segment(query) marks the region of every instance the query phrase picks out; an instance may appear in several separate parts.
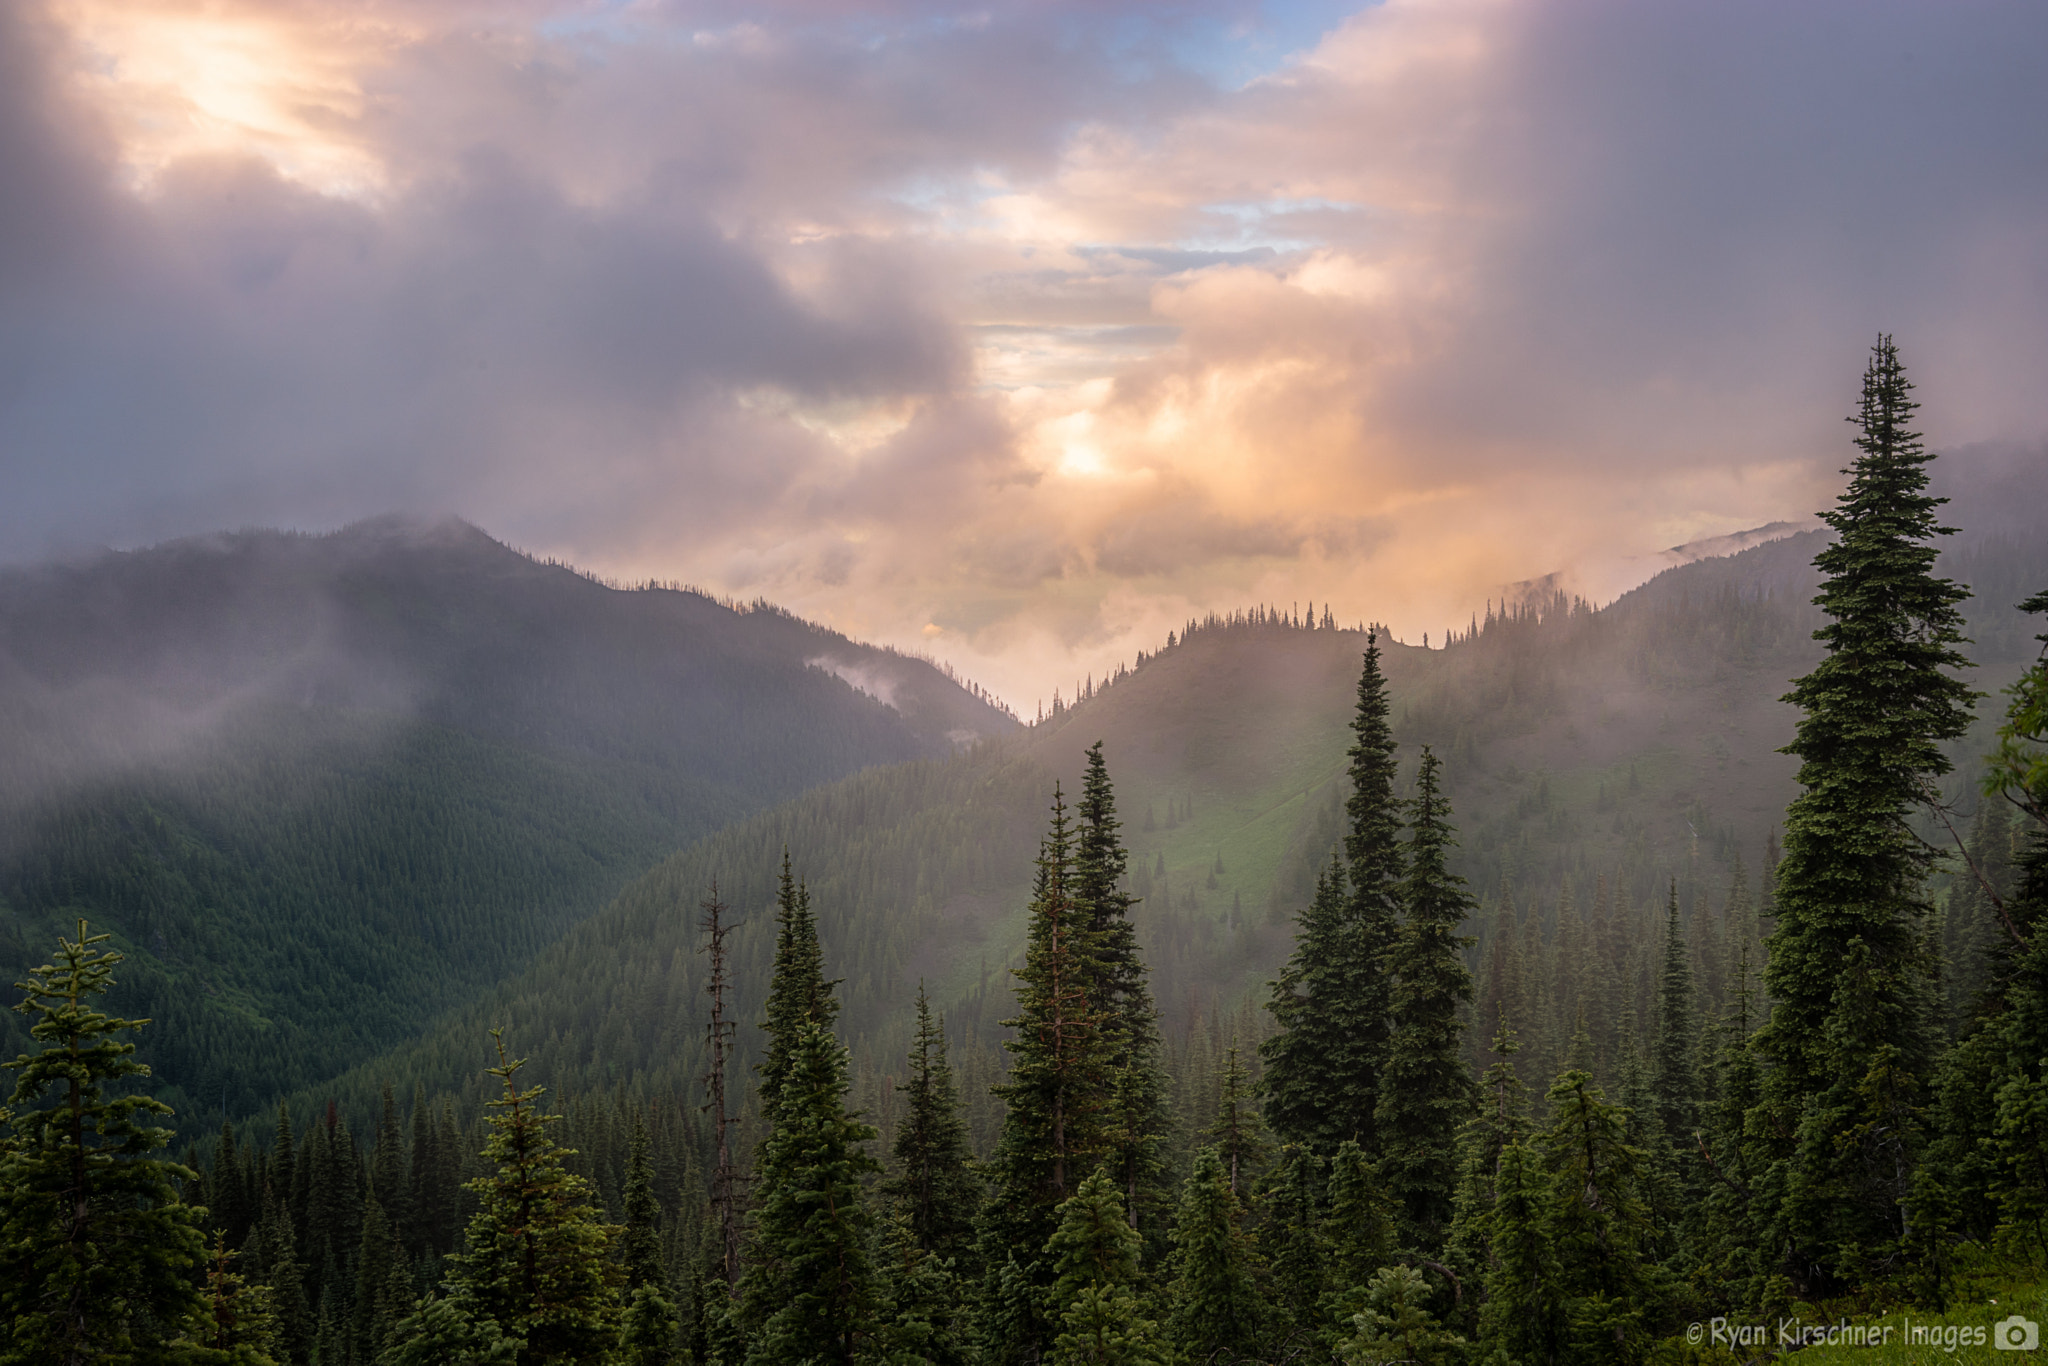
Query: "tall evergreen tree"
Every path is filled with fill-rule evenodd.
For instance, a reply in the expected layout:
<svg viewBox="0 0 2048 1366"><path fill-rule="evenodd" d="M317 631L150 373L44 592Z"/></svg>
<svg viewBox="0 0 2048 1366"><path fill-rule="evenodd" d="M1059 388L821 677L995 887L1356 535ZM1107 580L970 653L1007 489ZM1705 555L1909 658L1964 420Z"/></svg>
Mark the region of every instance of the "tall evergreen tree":
<svg viewBox="0 0 2048 1366"><path fill-rule="evenodd" d="M1392 1261L1396 1252L1396 1215L1364 1151L1355 1140L1346 1139L1330 1163L1328 1210L1321 1241L1326 1251L1326 1291L1321 1305L1325 1339L1332 1347L1350 1332L1351 1319L1363 1309L1366 1290L1376 1270Z"/></svg>
<svg viewBox="0 0 2048 1366"><path fill-rule="evenodd" d="M917 1000L917 1030L910 1053L908 1080L896 1088L907 1095L906 1111L898 1126L893 1148L894 1170L879 1190L906 1216L917 1247L944 1258L954 1258L968 1249L973 1233L973 1215L980 1197L979 1181L973 1173L965 1123L961 1117L942 1022L934 1017L921 980Z"/></svg>
<svg viewBox="0 0 2048 1366"><path fill-rule="evenodd" d="M1556 1305L1573 1363L1634 1363L1646 1356L1650 1330L1669 1291L1661 1272L1644 1256L1644 1243L1652 1231L1650 1212L1639 1191L1643 1152L1627 1142L1628 1112L1605 1102L1586 1074L1567 1071L1548 1092L1555 1121L1540 1139L1549 1185L1546 1218L1541 1221L1555 1260Z"/></svg>
<svg viewBox="0 0 2048 1366"><path fill-rule="evenodd" d="M620 1261L628 1291L636 1291L644 1286L666 1290L666 1279L661 1256L660 1211L654 1192L649 1138L643 1116L636 1111L633 1118L623 1205L624 1222L619 1238Z"/></svg>
<svg viewBox="0 0 2048 1366"><path fill-rule="evenodd" d="M1657 1115L1666 1140L1685 1150L1692 1146L1700 1089L1696 1066L1699 1046L1694 978L1682 930L1675 878L1669 891L1663 963L1659 980L1654 1084Z"/></svg>
<svg viewBox="0 0 2048 1366"><path fill-rule="evenodd" d="M846 1110L846 1053L820 1021L803 1023L788 1043L774 1129L764 1144L757 1176L756 1251L742 1279L742 1297L752 1315L762 1315L746 1359L751 1366L812 1362L851 1366L870 1345L877 1329L876 1296L868 1255L870 1217L862 1193L862 1178L878 1168L864 1146L877 1132Z"/></svg>
<svg viewBox="0 0 2048 1366"><path fill-rule="evenodd" d="M763 1029L768 1037L758 1091L760 1111L772 1123L795 1041L814 1022L831 1035L840 1009L833 990L839 982L825 980L823 955L806 885L794 878L789 853L785 847L778 886L776 949Z"/></svg>
<svg viewBox="0 0 2048 1366"><path fill-rule="evenodd" d="M1342 1025L1332 1004L1340 986L1331 969L1339 961L1338 940L1346 934L1345 877L1340 858L1333 854L1330 864L1319 873L1311 903L1296 917L1295 947L1279 978L1269 983L1271 994L1267 1005L1276 1029L1259 1047L1264 1064L1261 1088L1267 1122L1282 1140L1308 1148L1320 1156L1333 1151L1341 1137L1329 1106L1330 1073L1341 1045L1338 1035Z"/></svg>
<svg viewBox="0 0 2048 1366"><path fill-rule="evenodd" d="M1266 1201L1267 1219L1261 1230L1261 1247L1269 1259L1271 1295L1271 1342L1276 1352L1307 1350L1319 1336L1321 1298L1326 1289L1326 1257L1321 1223L1322 1177L1320 1158L1292 1144L1283 1150Z"/></svg>
<svg viewBox="0 0 2048 1366"><path fill-rule="evenodd" d="M1136 901L1125 889L1128 854L1120 838L1113 791L1099 739L1087 750L1082 792L1075 813L1073 897L1077 912L1086 919L1093 944L1093 964L1087 996L1100 1015L1104 1060L1114 1081L1107 1129L1115 1168L1124 1187L1129 1216L1147 1240L1163 1246L1168 1195L1164 1145L1170 1129L1166 1073L1161 1061L1157 1013L1131 913Z"/></svg>
<svg viewBox="0 0 2048 1366"><path fill-rule="evenodd" d="M1392 956L1394 1026L1382 1070L1377 1126L1382 1146L1380 1170L1401 1221L1402 1237L1408 1246L1434 1255L1450 1228L1457 1175L1457 1139L1473 1110L1473 1086L1462 1057L1460 1009L1472 1001L1472 982L1462 952L1473 941L1457 932L1475 906L1447 862L1453 840L1449 806L1438 787L1439 760L1423 747L1400 899L1406 912Z"/></svg>
<svg viewBox="0 0 2048 1366"><path fill-rule="evenodd" d="M1207 1146L1199 1152L1184 1191L1175 1222L1167 1335L1172 1347L1186 1359L1219 1363L1249 1360L1257 1353L1265 1318L1264 1301L1256 1283L1258 1271L1253 1246L1242 1225L1242 1209L1217 1150Z"/></svg>
<svg viewBox="0 0 2048 1366"><path fill-rule="evenodd" d="M93 1000L114 985L113 969L124 960L80 919L76 941L59 938L55 962L41 965L15 986L25 997L14 1009L32 1018L30 1034L41 1049L3 1065L17 1074L9 1105L31 1108L0 1112L12 1130L0 1153L0 1360L32 1366L77 1366L157 1353L201 1306L197 1287L205 1253L199 1211L182 1203L177 1183L197 1180L196 1172L153 1155L169 1143L171 1132L148 1121L171 1114L170 1107L148 1096L106 1094L151 1073L121 1036L150 1022L101 1014Z"/></svg>
<svg viewBox="0 0 2048 1366"><path fill-rule="evenodd" d="M1221 1158L1233 1196L1242 1204L1248 1199L1268 1160L1270 1143L1240 1062L1237 1038L1233 1035L1226 1053L1226 1064L1218 1080L1218 1108L1206 1136Z"/></svg>
<svg viewBox="0 0 2048 1366"><path fill-rule="evenodd" d="M1491 1260L1485 1277L1486 1300L1479 1317L1481 1340L1519 1366L1558 1366L1570 1360L1560 1270L1549 1226L1550 1188L1538 1157L1526 1143L1511 1143L1502 1150L1495 1180L1495 1201L1487 1220Z"/></svg>
<svg viewBox="0 0 2048 1366"><path fill-rule="evenodd" d="M560 1118L541 1109L544 1087L519 1090L516 1077L525 1060L508 1058L499 1031L492 1031L500 1062L486 1072L500 1081L503 1095L489 1102L491 1133L484 1151L492 1170L469 1183L481 1204L468 1226L465 1250L455 1258L457 1284L474 1320L491 1320L518 1343L519 1366L599 1362L614 1343L618 1308L614 1275L608 1257L613 1231L592 1210L590 1184L566 1169L566 1154L547 1132Z"/></svg>
<svg viewBox="0 0 2048 1366"><path fill-rule="evenodd" d="M1087 995L1096 973L1096 945L1089 918L1081 913L1073 897L1073 838L1063 798L1056 788L1050 825L1038 861L1024 966L1016 971L1019 1014L1003 1023L1015 1033L1004 1045L1013 1057L1009 1082L993 1089L1006 1103L1002 1132L989 1170L993 1185L980 1230L989 1312L999 1301L1001 1267L1013 1253L1030 1284L1044 1288L1047 1270L1040 1256L1023 1259L1024 1250L1042 1249L1058 1224L1057 1210L1106 1153L1113 1084L1098 1006ZM1045 1324L1007 1347L1028 1359L1044 1345Z"/></svg>
<svg viewBox="0 0 2048 1366"><path fill-rule="evenodd" d="M1268 1003L1279 1030L1262 1045L1267 1120L1278 1137L1328 1157L1348 1137L1377 1152L1377 1107L1388 1046L1391 1000L1387 963L1398 929L1403 857L1400 841L1401 808L1395 792L1398 765L1376 635L1369 633L1353 717L1342 868L1334 867L1318 884L1315 899L1300 919L1295 950Z"/></svg>
<svg viewBox="0 0 2048 1366"><path fill-rule="evenodd" d="M1138 1293L1140 1235L1129 1225L1114 1177L1104 1168L1097 1170L1059 1210L1059 1222L1043 1251L1052 1271L1050 1309L1059 1326L1051 1357L1054 1366L1165 1366L1167 1357L1155 1323L1145 1317ZM999 1348L1013 1345L999 1340Z"/></svg>
<svg viewBox="0 0 2048 1366"><path fill-rule="evenodd" d="M1776 1005L1757 1042L1772 1064L1754 1128L1771 1136L1785 1174L1769 1185L1785 1193L1766 1210L1768 1243L1788 1249L1784 1271L1798 1291L1816 1295L1851 1281L1899 1235L1930 1054L1930 995L1923 881L1932 857L1906 820L1949 764L1939 745L1964 733L1973 694L1948 671L1965 666L1959 605L1967 590L1934 575L1937 499L1926 493L1928 452L1910 425L1916 405L1891 338L1880 336L1866 372L1849 487L1824 518L1837 535L1814 561L1826 576L1818 602L1830 621L1815 633L1827 654L1787 697L1803 711L1789 752L1799 757L1801 793L1788 810L1766 981Z"/></svg>

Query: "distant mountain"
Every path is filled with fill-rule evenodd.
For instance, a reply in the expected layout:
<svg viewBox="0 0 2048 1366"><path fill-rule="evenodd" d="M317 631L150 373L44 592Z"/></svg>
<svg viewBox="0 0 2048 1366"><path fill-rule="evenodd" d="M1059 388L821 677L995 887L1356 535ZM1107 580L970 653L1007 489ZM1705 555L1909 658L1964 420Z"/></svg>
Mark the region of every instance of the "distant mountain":
<svg viewBox="0 0 2048 1366"><path fill-rule="evenodd" d="M82 915L115 933L128 953L126 1011L156 1017L151 1050L159 1075L218 1115L333 1074L407 1037L422 1017L515 970L662 855L774 803L871 766L942 757L1017 723L927 662L859 644L767 606L731 606L690 591L614 588L513 551L463 523L384 519L317 536L255 530L0 574L0 958L29 967Z"/></svg>
<svg viewBox="0 0 2048 1366"><path fill-rule="evenodd" d="M742 924L735 956L739 1019L758 1019L772 948L773 873L785 845L810 883L868 1106L886 1120L911 997L922 979L969 1058L988 1058L1012 1005L1005 969L1018 955L1033 852L1057 781L1075 791L1085 746L1102 739L1119 798L1139 924L1170 1039L1203 1039L1271 977L1291 946L1292 921L1338 836L1347 731L1365 636L1257 612L1196 626L1047 723L947 760L867 772L751 818L667 859L515 978L385 1058L321 1092L364 1107L381 1082L474 1085L488 1023L509 1023L543 1080L580 1091L616 1080L687 1094L701 1070L702 960L690 911L715 879ZM1768 841L1795 789L1787 685L1817 660L1814 557L1824 535L1808 531L1668 570L1599 611L1557 596L1487 618L1447 646L1383 646L1404 762L1429 743L1446 761L1462 870L1490 916L1504 897L1540 926L1570 879L1584 907L1602 880L1620 923L1652 925L1673 878L1686 905L1719 905L1739 865L1756 890ZM1990 693L1976 731L1957 745L1956 791L1966 788L1999 709L1994 696L2036 649L2017 601L2048 583L2048 542L1963 538L1943 567L1973 586L1974 685Z"/></svg>

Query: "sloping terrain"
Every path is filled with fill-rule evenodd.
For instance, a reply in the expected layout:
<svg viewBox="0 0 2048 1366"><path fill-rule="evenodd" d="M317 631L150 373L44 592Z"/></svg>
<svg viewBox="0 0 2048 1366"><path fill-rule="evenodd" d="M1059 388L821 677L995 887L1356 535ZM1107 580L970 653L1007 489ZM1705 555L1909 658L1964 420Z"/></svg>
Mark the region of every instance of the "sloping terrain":
<svg viewBox="0 0 2048 1366"><path fill-rule="evenodd" d="M1016 723L924 662L859 645L770 608L736 608L684 590L619 590L513 552L466 524L379 521L324 536L248 532L0 575L0 957L22 969L45 960L54 935L86 916L128 952L123 1010L154 1018L150 1056L183 1112L236 1113L331 1075L415 1033L422 1018L513 972L664 854L767 806L868 767L938 757Z"/></svg>
<svg viewBox="0 0 2048 1366"><path fill-rule="evenodd" d="M485 1028L502 1023L550 1084L584 1090L630 1081L662 1093L693 1094L705 1007L696 909L715 879L740 922L735 962L739 1018L757 1018L771 958L774 876L785 846L811 887L833 972L845 978L843 1026L872 1105L887 1111L886 1079L908 1034L908 1002L923 979L972 1064L985 1070L1011 1002L1004 968L1017 957L1034 850L1057 780L1074 791L1086 745L1102 740L1124 817L1140 923L1170 1039L1231 1011L1273 974L1291 945L1291 922L1338 833L1338 808L1363 632L1300 626L1263 613L1198 627L1027 734L988 743L950 760L868 772L758 815L666 860L509 982L331 1090L348 1108L369 1105L379 1084L456 1088L477 1076ZM1821 539L1812 533L1672 569L1599 612L1558 599L1497 616L1443 649L1387 644L1384 665L1408 762L1426 742L1447 758L1464 872L1488 907L1505 893L1522 905L1553 905L1565 876L1585 889L1604 876L1619 906L1646 911L1675 877L1687 902L1720 897L1739 859L1756 887L1766 842L1794 791L1786 685L1816 659L1813 555ZM2042 547L1978 540L1951 556L1952 569L1988 585L1973 607L1982 689L1996 689L2032 654L2011 584L2048 580ZM1985 746L1976 735L1957 745L1959 767Z"/></svg>

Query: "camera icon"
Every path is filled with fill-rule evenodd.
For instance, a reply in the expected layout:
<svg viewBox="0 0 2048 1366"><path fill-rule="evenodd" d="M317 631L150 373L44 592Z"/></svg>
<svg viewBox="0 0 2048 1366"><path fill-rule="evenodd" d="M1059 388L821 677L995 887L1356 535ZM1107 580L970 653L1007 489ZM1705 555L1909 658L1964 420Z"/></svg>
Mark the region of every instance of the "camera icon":
<svg viewBox="0 0 2048 1366"><path fill-rule="evenodd" d="M1991 1332L1992 1344L1995 1349L2033 1351L2039 1347L2039 1325L2033 1321L2014 1314L1992 1326Z"/></svg>

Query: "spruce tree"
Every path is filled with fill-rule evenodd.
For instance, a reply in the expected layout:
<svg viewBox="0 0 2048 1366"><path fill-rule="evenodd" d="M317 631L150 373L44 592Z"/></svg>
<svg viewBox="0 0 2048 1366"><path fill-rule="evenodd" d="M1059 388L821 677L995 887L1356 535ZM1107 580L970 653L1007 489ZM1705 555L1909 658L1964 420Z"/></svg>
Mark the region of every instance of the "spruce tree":
<svg viewBox="0 0 2048 1366"><path fill-rule="evenodd" d="M1404 891L1405 857L1400 839L1403 811L1395 790L1398 776L1397 746L1390 724L1390 701L1382 675L1376 632L1369 632L1351 725L1353 743L1348 751L1351 790L1345 803L1349 826L1344 843L1349 886L1348 933L1339 943L1345 958L1340 969L1347 1048L1338 1068L1338 1081L1349 1089L1340 1109L1340 1127L1372 1153L1377 1150L1375 1129L1393 1009L1387 964L1396 946L1408 894Z"/></svg>
<svg viewBox="0 0 2048 1366"><path fill-rule="evenodd" d="M270 1305L275 1318L273 1344L278 1359L293 1366L302 1366L309 1359L316 1323L306 1291L304 1267L298 1258L288 1203L272 1189L266 1192L264 1213L256 1234L262 1250L261 1282L269 1291ZM280 1115L280 1129L289 1144L289 1125Z"/></svg>
<svg viewBox="0 0 2048 1366"><path fill-rule="evenodd" d="M1296 917L1295 947L1279 978L1269 983L1271 994L1267 1005L1276 1029L1259 1047L1264 1064L1261 1089L1266 1120L1278 1137L1325 1157L1343 1138L1330 1107L1330 1075L1340 1048L1340 1021L1332 1003L1340 987L1332 968L1340 959L1338 940L1347 933L1344 870L1336 855L1319 874L1311 903Z"/></svg>
<svg viewBox="0 0 2048 1366"><path fill-rule="evenodd" d="M1606 1102L1585 1073L1573 1071L1560 1076L1548 1094L1555 1122L1540 1138L1549 1185L1546 1217L1541 1222L1554 1258L1558 1309L1569 1348L1567 1359L1575 1363L1631 1363L1641 1360L1669 1286L1642 1250L1652 1230L1651 1214L1639 1190L1644 1153L1627 1141L1628 1112Z"/></svg>
<svg viewBox="0 0 2048 1366"><path fill-rule="evenodd" d="M501 1062L486 1072L499 1080L503 1094L489 1103L491 1133L483 1153L492 1170L468 1183L481 1205L467 1228L465 1251L455 1257L457 1285L466 1310L475 1321L489 1320L519 1343L519 1366L600 1361L614 1342L618 1308L614 1273L608 1259L613 1230L592 1211L590 1183L566 1169L566 1154L547 1132L561 1117L542 1110L543 1087L519 1090L516 1077L525 1060L507 1057L500 1030L491 1032Z"/></svg>
<svg viewBox="0 0 2048 1366"><path fill-rule="evenodd" d="M387 1290L396 1272L403 1276L403 1251L380 1202L373 1195L366 1203L361 1242L355 1261L354 1315L351 1333L356 1361L374 1361L385 1345L399 1314L393 1314Z"/></svg>
<svg viewBox="0 0 2048 1366"><path fill-rule="evenodd" d="M1655 1046L1654 1105L1664 1142L1675 1149L1681 1188L1692 1195L1692 1162L1685 1156L1693 1150L1700 1088L1696 1066L1699 1044L1694 981L1689 955L1680 924L1676 880L1671 883L1667 909L1664 953L1658 988L1657 1036Z"/></svg>
<svg viewBox="0 0 2048 1366"><path fill-rule="evenodd" d="M861 1180L878 1167L864 1146L877 1132L846 1110L846 1053L820 1021L804 1022L788 1042L773 1131L763 1145L756 1177L755 1253L742 1280L742 1300L761 1324L748 1348L749 1366L776 1366L790 1362L851 1364L870 1346L877 1328L875 1287L868 1259L870 1221Z"/></svg>
<svg viewBox="0 0 2048 1366"><path fill-rule="evenodd" d="M1479 1317L1481 1341L1518 1366L1558 1366L1570 1360L1561 1274L1550 1230L1551 1190L1538 1156L1524 1143L1513 1143L1502 1149L1495 1179L1495 1199L1486 1221L1491 1261L1485 1277L1486 1300Z"/></svg>
<svg viewBox="0 0 2048 1366"><path fill-rule="evenodd" d="M1301 1147L1291 1145L1283 1149L1266 1200L1267 1219L1259 1235L1270 1264L1271 1310L1270 1341L1276 1351L1303 1350L1318 1340L1322 1297L1326 1289L1326 1257L1321 1223L1322 1161Z"/></svg>
<svg viewBox="0 0 2048 1366"><path fill-rule="evenodd" d="M1258 1268L1251 1241L1242 1226L1242 1209L1217 1149L1207 1146L1198 1153L1191 1176L1187 1179L1175 1222L1167 1337L1174 1349L1186 1359L1222 1363L1245 1360L1257 1351L1264 1321L1264 1301L1257 1285Z"/></svg>
<svg viewBox="0 0 2048 1366"><path fill-rule="evenodd" d="M921 980L917 998L917 1029L909 1057L908 1080L896 1089L907 1094L906 1111L898 1126L893 1147L894 1170L878 1189L906 1216L917 1247L942 1258L955 1258L970 1248L974 1216L980 1196L947 1052L943 1021L934 1018Z"/></svg>
<svg viewBox="0 0 2048 1366"><path fill-rule="evenodd" d="M620 1262L628 1292L650 1287L665 1291L667 1279L662 1266L659 1207L654 1194L649 1139L643 1115L636 1110L633 1118L623 1205L624 1222L619 1238Z"/></svg>
<svg viewBox="0 0 2048 1366"><path fill-rule="evenodd" d="M1036 1249L1042 1249L1058 1224L1057 1211L1089 1172L1108 1154L1113 1081L1098 1008L1087 993L1095 978L1097 949L1090 920L1081 913L1073 897L1072 835L1063 798L1056 788L1050 825L1038 861L1024 966L1016 971L1019 1014L1003 1022L1015 1035L1004 1043L1012 1058L1009 1083L992 1089L1006 1102L1003 1126L990 1168L991 1190L980 1229L987 1310L994 1313L1001 1298L999 1279L1006 1257L1014 1254L1031 1285L1044 1287L1047 1271ZM1029 1355L1043 1345L1045 1324L1004 1348Z"/></svg>
<svg viewBox="0 0 2048 1366"><path fill-rule="evenodd" d="M1094 952L1087 997L1100 1014L1103 1056L1114 1082L1106 1134L1133 1223L1154 1245L1163 1246L1165 1209L1168 1199L1164 1144L1170 1128L1167 1104L1168 1079L1161 1061L1157 1014L1131 911L1137 900L1123 889L1129 856L1120 838L1113 791L1099 739L1087 751L1081 798L1076 807L1072 896L1078 913L1086 918Z"/></svg>
<svg viewBox="0 0 2048 1366"><path fill-rule="evenodd" d="M198 1286L205 1253L199 1211L182 1203L177 1183L197 1180L197 1173L153 1155L169 1143L171 1132L148 1121L171 1114L170 1107L148 1096L106 1094L151 1073L121 1036L150 1022L103 1015L92 1002L114 984L113 970L124 959L80 919L76 941L59 938L56 962L35 968L16 988L26 996L14 1009L33 1019L29 1034L41 1049L3 1065L17 1075L6 1118L12 1132L0 1155L0 1361L28 1366L76 1366L157 1352L201 1305Z"/></svg>
<svg viewBox="0 0 2048 1366"><path fill-rule="evenodd" d="M2039 661L2009 689L2010 703L1986 785L1986 795L2009 801L2026 818L2017 863L2020 877L2000 916L2004 936L1994 970L1999 989L1997 1015L1985 1025L1999 1080L1988 1152L1997 1169L1991 1185L2000 1213L1998 1242L2011 1253L2048 1260L2048 632ZM2048 615L2048 591L2023 602L2024 610Z"/></svg>
<svg viewBox="0 0 2048 1366"><path fill-rule="evenodd" d="M1786 698L1803 712L1788 752L1800 757L1800 794L1788 809L1766 980L1775 1005L1757 1043L1771 1063L1756 1129L1771 1136L1784 1170L1764 1211L1766 1242L1787 1249L1783 1270L1797 1290L1813 1296L1852 1282L1898 1238L1930 1060L1930 983L1922 883L1933 856L1906 820L1950 766L1939 745L1964 733L1973 694L1948 671L1964 666L1959 605L1967 591L1934 575L1937 499L1926 493L1928 452L1910 425L1916 405L1891 338L1880 336L1866 372L1849 487L1824 518L1836 536L1814 561L1826 576L1817 602L1830 621L1814 634L1827 653Z"/></svg>
<svg viewBox="0 0 2048 1366"><path fill-rule="evenodd" d="M1355 1139L1342 1142L1329 1167L1328 1210L1321 1241L1326 1251L1326 1288L1321 1307L1324 1335L1332 1346L1349 1333L1352 1318L1363 1309L1366 1290L1375 1272L1395 1258L1397 1237L1396 1216L1364 1151Z"/></svg>
<svg viewBox="0 0 2048 1366"><path fill-rule="evenodd" d="M763 1029L768 1037L758 1091L760 1111L772 1122L795 1042L813 1022L831 1035L840 1009L833 990L839 983L824 979L824 960L806 884L794 879L789 852L785 847L778 886L776 947Z"/></svg>
<svg viewBox="0 0 2048 1366"><path fill-rule="evenodd" d="M1353 1335L1339 1346L1339 1357L1345 1366L1457 1366L1465 1360L1464 1339L1440 1325L1429 1309L1430 1291L1422 1273L1406 1265L1381 1268L1366 1288L1365 1306L1352 1320Z"/></svg>
<svg viewBox="0 0 2048 1366"><path fill-rule="evenodd" d="M1351 726L1343 864L1323 876L1310 908L1300 918L1295 951L1273 988L1269 1006L1279 1030L1262 1045L1267 1121L1281 1141L1301 1144L1327 1157L1348 1137L1377 1152L1377 1108L1388 1047L1390 999L1387 965L1399 925L1399 891L1403 873L1400 803L1394 794L1398 765L1376 635L1369 633Z"/></svg>
<svg viewBox="0 0 2048 1366"><path fill-rule="evenodd" d="M1042 1251L1052 1271L1049 1304L1058 1329L1050 1359L1055 1366L1162 1366L1168 1360L1155 1323L1145 1316L1138 1294L1140 1236L1128 1223L1114 1177L1104 1168L1097 1170L1059 1210L1059 1223ZM998 1338L997 1346L1008 1349L1015 1344Z"/></svg>
<svg viewBox="0 0 2048 1366"><path fill-rule="evenodd" d="M1270 1145L1261 1116L1251 1098L1249 1086L1240 1062L1237 1039L1234 1034L1226 1053L1226 1064L1218 1081L1218 1109L1206 1136L1224 1163L1227 1180L1234 1197L1242 1204L1248 1199L1268 1160Z"/></svg>
<svg viewBox="0 0 2048 1366"><path fill-rule="evenodd" d="M179 1366L275 1366L276 1323L267 1286L249 1284L244 1275L232 1269L238 1254L228 1246L225 1231L216 1231L209 1255L201 1308L191 1321L172 1358Z"/></svg>
<svg viewBox="0 0 2048 1366"><path fill-rule="evenodd" d="M1494 1060L1481 1082L1479 1107L1460 1140L1460 1173L1451 1228L1445 1244L1444 1259L1465 1285L1478 1286L1488 1263L1494 1211L1498 1195L1498 1176L1503 1152L1528 1137L1526 1088L1518 1076L1513 1059L1519 1048L1515 1033L1503 1015L1489 1050ZM1464 1323L1471 1326L1469 1300Z"/></svg>
<svg viewBox="0 0 2048 1366"><path fill-rule="evenodd" d="M1448 803L1438 789L1439 762L1427 747L1423 748L1400 898L1405 912L1392 956L1394 1027L1382 1069L1377 1127L1382 1147L1380 1169L1407 1245L1434 1256L1450 1228L1457 1175L1457 1138L1473 1111L1473 1087L1462 1056L1460 1011L1472 999L1472 982L1462 952L1473 941L1457 932L1474 907L1461 878L1448 870L1448 851L1454 847Z"/></svg>
<svg viewBox="0 0 2048 1366"><path fill-rule="evenodd" d="M876 1359L888 1366L967 1366L972 1359L968 1319L962 1305L961 1282L951 1261L920 1247L907 1212L899 1206L876 1223L879 1235L874 1260L879 1299Z"/></svg>

